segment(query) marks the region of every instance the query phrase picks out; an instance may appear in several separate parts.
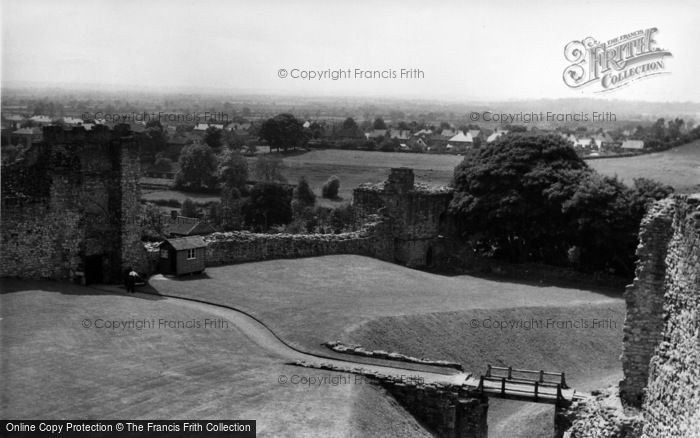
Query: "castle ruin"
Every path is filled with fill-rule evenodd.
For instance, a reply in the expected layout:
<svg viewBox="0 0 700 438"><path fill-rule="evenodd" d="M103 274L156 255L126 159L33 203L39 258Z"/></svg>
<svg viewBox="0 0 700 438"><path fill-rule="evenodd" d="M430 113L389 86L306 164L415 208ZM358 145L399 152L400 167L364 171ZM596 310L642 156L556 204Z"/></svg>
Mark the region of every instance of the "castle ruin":
<svg viewBox="0 0 700 438"><path fill-rule="evenodd" d="M99 125L88 131L81 127L71 129L55 126L44 127L44 140L28 149L21 161L3 167L2 184L2 238L3 250L0 254L0 276L71 281L82 283L121 282L122 270L131 265L138 269L145 267L145 253L140 237L139 210L140 206L139 173L139 140L125 124L112 129Z"/></svg>
<svg viewBox="0 0 700 438"><path fill-rule="evenodd" d="M364 224L370 215L378 213L389 223L389 233L386 237L393 249L389 255L391 261L411 267L428 267L433 265L435 260L446 253L448 240L446 236L450 234L451 228L447 210L453 195L453 188L442 186L435 187L415 182L413 170L409 168L392 168L387 181L379 184L364 184L353 190L353 201L357 223Z"/></svg>

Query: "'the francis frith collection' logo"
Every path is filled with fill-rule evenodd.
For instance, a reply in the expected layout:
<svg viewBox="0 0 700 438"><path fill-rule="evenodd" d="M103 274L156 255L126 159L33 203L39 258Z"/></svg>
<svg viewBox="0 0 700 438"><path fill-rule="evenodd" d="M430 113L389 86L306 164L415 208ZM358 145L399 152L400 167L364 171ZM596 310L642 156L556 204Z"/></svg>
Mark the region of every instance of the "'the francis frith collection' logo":
<svg viewBox="0 0 700 438"><path fill-rule="evenodd" d="M618 89L629 84L634 81L651 76L668 73L664 61L664 57L673 55L669 51L658 47L654 38L657 28L651 28L622 35L605 42L600 42L591 37L579 41L575 40L567 44L564 51L567 61L573 63L564 70L563 79L568 87L576 89L588 86L595 86L597 92L606 92Z"/></svg>

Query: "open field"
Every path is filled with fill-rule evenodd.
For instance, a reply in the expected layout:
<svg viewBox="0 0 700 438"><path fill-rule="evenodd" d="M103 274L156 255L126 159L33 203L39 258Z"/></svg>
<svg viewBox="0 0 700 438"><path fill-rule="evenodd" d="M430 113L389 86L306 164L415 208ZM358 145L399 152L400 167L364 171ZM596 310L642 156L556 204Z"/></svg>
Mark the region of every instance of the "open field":
<svg viewBox="0 0 700 438"><path fill-rule="evenodd" d="M391 167L410 167L414 169L417 181L437 185L445 185L450 183L455 166L460 163L463 157L452 155L400 153L391 153L367 151L335 150L328 150L317 150L284 158L287 168L283 173L291 183L296 183L300 177L305 176L316 193L320 195L322 186L331 175L337 175L340 180L340 197L347 202L352 199L352 190L359 185L366 182L377 183L386 180Z"/></svg>
<svg viewBox="0 0 700 438"><path fill-rule="evenodd" d="M152 296L110 294L84 287L56 283L3 280L0 298L0 389L0 417L31 419L89 419L112 418L155 419L209 418L216 419L257 419L259 436L366 436L378 433L384 436L402 436L401 431L410 429L415 436L428 436L413 418L381 389L365 384L352 384L311 386L278 384L279 375L293 376L343 375L285 365L278 357L259 348L233 326L213 328L129 328L113 330L94 328L97 320L147 321L160 320L188 322L216 318L211 313L174 305ZM88 329L82 325L86 318L94 323Z"/></svg>
<svg viewBox="0 0 700 438"><path fill-rule="evenodd" d="M215 194L199 193L184 192L176 190L170 190L165 188L163 189L142 189L142 193L141 198L148 201L161 200L166 200L175 199L181 202L188 198L189 198L198 203L215 202L220 202L220 196Z"/></svg>
<svg viewBox="0 0 700 438"><path fill-rule="evenodd" d="M694 192L700 192L700 140L662 152L632 157L590 160L586 161L590 166L599 172L611 176L616 175L629 185L633 184L633 179L641 177L650 178L672 186L679 192L687 193Z"/></svg>
<svg viewBox="0 0 700 438"><path fill-rule="evenodd" d="M309 152L286 156L283 160L287 167L283 172L289 183L295 184L302 176L306 177L315 193L319 195L319 204L332 207L352 201L352 189L365 182L377 183L385 180L391 167L410 167L414 169L417 181L435 185L445 185L450 184L454 169L464 158L456 155L431 154L393 153L328 149ZM700 192L700 140L692 143L659 153L631 157L587 160L589 166L601 173L612 176L617 175L628 185L632 184L634 178L642 177L651 178L674 187L679 192ZM147 200L168 199L177 199L181 201L188 197L198 202L219 201L218 195L187 193L171 190L144 189L142 198ZM340 201L331 201L320 198L322 186L331 175L337 175L341 181L340 190Z"/></svg>

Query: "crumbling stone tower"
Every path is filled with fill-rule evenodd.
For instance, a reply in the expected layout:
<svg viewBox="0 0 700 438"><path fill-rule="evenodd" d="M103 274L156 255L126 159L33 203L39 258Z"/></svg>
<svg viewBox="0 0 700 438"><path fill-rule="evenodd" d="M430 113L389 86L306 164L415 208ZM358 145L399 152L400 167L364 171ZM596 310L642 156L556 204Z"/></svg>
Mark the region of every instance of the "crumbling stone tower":
<svg viewBox="0 0 700 438"><path fill-rule="evenodd" d="M445 238L450 232L450 223L447 213L448 206L453 196L453 189L448 187L433 187L416 183L413 170L409 168L393 168L387 180L380 184L363 184L353 191L353 204L355 208L357 223L364 223L370 215L380 213L389 224L386 236L382 236L389 241L388 252L383 258L412 267L420 267L431 266L436 258L444 254L449 240Z"/></svg>
<svg viewBox="0 0 700 438"><path fill-rule="evenodd" d="M27 278L47 278L85 283L104 282L120 282L124 267L131 265L138 269L143 267L146 261L143 246L140 241L138 177L140 173L138 156L139 140L125 124L111 129L104 126L95 126L90 132L81 127L71 129L55 126L45 127L43 143L33 145L22 161L3 168L2 213L2 234L3 250L0 254L0 275Z"/></svg>

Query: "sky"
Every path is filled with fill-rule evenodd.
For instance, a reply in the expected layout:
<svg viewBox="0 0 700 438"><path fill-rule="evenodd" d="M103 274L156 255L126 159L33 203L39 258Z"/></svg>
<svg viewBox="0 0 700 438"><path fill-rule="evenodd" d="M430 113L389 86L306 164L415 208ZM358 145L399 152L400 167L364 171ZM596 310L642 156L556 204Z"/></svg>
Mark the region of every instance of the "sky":
<svg viewBox="0 0 700 438"><path fill-rule="evenodd" d="M192 90L197 89L310 96L369 96L481 101L584 97L657 101L699 101L700 41L700 2L686 1L566 1L380 1L279 0L265 1L207 1L171 0L165 1L3 0L1 4L2 48L2 82L4 86L21 83L103 85L142 89ZM664 59L667 74L650 77L613 92L596 94L590 89L572 89L563 84L562 73L570 63L564 58L564 47L571 41L591 37L601 41L656 26L656 45L673 53ZM394 70L398 76L402 68L422 70L422 78L311 80L289 77L307 70ZM288 77L279 78L280 69L286 69Z"/></svg>

